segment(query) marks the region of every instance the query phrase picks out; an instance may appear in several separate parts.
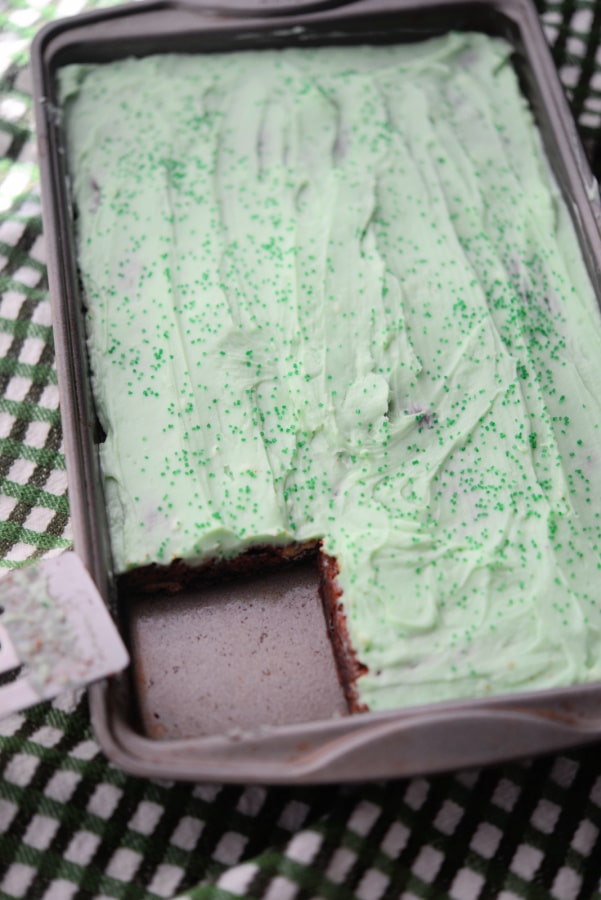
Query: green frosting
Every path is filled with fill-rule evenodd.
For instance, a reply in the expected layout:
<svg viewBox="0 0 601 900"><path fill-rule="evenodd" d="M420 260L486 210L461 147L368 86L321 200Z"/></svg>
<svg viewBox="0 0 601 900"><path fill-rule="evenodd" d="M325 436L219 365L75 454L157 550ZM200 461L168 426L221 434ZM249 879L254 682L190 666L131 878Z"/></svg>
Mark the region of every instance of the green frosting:
<svg viewBox="0 0 601 900"><path fill-rule="evenodd" d="M323 549L337 559L349 632L359 658L370 670L360 680L360 698L373 709L594 680L601 678L601 485L600 320L569 214L549 169L504 43L482 35L453 35L409 46L314 48L146 58L93 67L68 67L61 74L96 404L107 438L101 449L116 569L181 558L194 562L235 554L249 546L323 538Z"/></svg>

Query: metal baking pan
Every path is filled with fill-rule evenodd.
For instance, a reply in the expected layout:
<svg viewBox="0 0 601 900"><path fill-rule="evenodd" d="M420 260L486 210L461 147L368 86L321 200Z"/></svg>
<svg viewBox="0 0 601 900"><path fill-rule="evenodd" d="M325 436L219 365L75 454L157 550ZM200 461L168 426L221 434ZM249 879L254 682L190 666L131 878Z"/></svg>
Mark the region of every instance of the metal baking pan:
<svg viewBox="0 0 601 900"><path fill-rule="evenodd" d="M56 69L71 62L99 62L160 52L192 52L314 43L416 40L455 29L478 30L507 38L515 48L515 64L537 121L554 173L571 212L593 285L601 297L600 205L596 188L550 56L534 6L524 0L364 0L343 4L329 1L290 5L260 2L241 8L223 1L217 10L192 1L155 0L93 12L49 24L37 36L32 51L36 114L55 339L75 546L121 625L132 655L131 671L90 688L91 713L98 741L111 760L135 775L195 780L272 783L315 783L425 774L557 750L601 738L601 684L349 716L345 711L318 595L316 574L307 566L150 602L119 596L112 573L97 451L97 433L87 365L68 182L55 85Z"/></svg>

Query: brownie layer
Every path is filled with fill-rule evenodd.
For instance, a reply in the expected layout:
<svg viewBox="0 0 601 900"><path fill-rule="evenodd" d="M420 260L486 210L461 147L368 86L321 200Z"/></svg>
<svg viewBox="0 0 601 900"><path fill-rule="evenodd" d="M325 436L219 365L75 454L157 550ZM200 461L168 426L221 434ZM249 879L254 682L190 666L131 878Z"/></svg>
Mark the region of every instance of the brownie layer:
<svg viewBox="0 0 601 900"><path fill-rule="evenodd" d="M268 546L276 550L319 540L338 569L331 598L343 654L362 665L356 702L376 708L593 680L601 676L601 607L596 587L601 563L599 400L601 337L598 311L569 215L548 167L530 112L520 92L507 44L479 35L455 35L407 46L325 48L159 57L64 70L62 83L97 410L107 436L101 450L115 564L120 572L150 566L202 566Z"/></svg>

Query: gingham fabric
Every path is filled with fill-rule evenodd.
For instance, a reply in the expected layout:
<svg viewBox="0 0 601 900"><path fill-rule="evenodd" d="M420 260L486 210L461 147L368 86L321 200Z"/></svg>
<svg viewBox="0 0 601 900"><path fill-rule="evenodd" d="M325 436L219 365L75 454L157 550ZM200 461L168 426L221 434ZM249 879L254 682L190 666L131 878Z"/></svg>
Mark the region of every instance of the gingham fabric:
<svg viewBox="0 0 601 900"><path fill-rule="evenodd" d="M532 898L585 899L601 896L601 744L555 757L428 779L397 780L383 784L300 789L174 784L130 778L105 761L90 730L85 694L71 694L0 722L0 897L54 900L150 900L173 897L212 900L241 897L271 900L347 900ZM7 0L0 8L0 526L0 572L38 557L58 553L70 544L69 517L43 245L27 63L29 40L44 20L80 11L82 0ZM568 0L540 5L558 66L595 167L601 167L601 3Z"/></svg>

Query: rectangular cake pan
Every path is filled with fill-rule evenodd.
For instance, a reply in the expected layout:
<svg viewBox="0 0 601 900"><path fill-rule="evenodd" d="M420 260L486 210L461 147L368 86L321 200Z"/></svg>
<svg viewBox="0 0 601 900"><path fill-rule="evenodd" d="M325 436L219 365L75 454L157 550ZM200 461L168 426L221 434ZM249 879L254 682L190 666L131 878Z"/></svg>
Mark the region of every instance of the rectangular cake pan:
<svg viewBox="0 0 601 900"><path fill-rule="evenodd" d="M97 450L98 433L90 387L73 230L73 217L55 82L58 68L73 62L100 62L161 52L200 52L308 44L412 41L454 30L476 30L507 38L515 49L515 65L541 132L549 160L571 213L596 295L601 296L600 207L598 193L561 88L534 7L525 0L358 0L354 3L312 2L293 6L274 3L201 5L193 0L160 0L93 12L49 24L36 36L32 56L45 231L75 548L85 562L120 625L132 653L131 671L90 688L90 705L97 738L107 755L125 770L138 775L179 779L269 783L315 783L425 774L559 750L601 738L601 684L348 716L339 686L317 590L317 577L310 565L150 601L119 595L112 572Z"/></svg>

